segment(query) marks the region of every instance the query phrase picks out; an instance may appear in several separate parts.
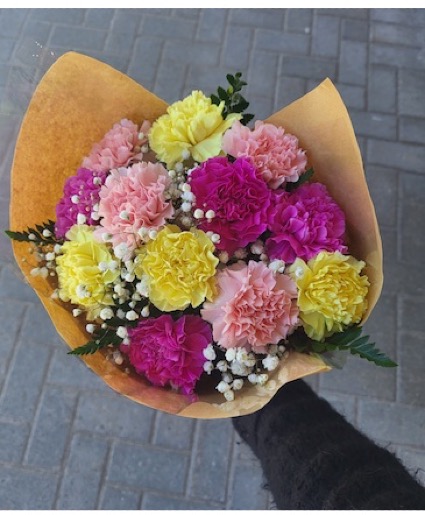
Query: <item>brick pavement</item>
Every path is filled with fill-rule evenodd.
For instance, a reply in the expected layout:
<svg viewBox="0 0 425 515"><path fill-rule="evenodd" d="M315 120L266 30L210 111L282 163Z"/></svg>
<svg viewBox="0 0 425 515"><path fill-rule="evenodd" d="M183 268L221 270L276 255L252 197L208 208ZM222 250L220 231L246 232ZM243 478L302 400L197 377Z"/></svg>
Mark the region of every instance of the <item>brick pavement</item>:
<svg viewBox="0 0 425 515"><path fill-rule="evenodd" d="M123 71L171 103L197 87L209 93L228 73L240 70L249 81L247 96L258 119L266 116L314 87L327 76L335 81L351 113L365 162L365 167L381 228L385 253L385 283L383 295L366 328L381 348L401 363L397 370L381 370L357 359L349 359L344 371L311 378L310 383L352 422L377 441L391 448L425 482L425 418L424 333L422 318L425 305L423 260L425 240L420 234L425 216L425 146L425 9L231 9L86 9L29 10L1 9L0 14L0 227L8 226L9 173L18 126L35 84L56 57L71 49L99 58ZM70 358L31 290L20 279L5 236L0 236L0 348L0 509L221 509L261 509L273 506L256 459L238 439L229 421L194 421L172 417L134 404L114 394L76 359Z"/></svg>

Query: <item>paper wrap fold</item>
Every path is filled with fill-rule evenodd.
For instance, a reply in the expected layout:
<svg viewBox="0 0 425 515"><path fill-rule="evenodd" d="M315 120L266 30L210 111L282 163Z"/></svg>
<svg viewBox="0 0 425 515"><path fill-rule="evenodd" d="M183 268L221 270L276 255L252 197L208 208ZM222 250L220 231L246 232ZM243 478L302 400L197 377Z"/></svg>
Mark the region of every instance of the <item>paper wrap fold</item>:
<svg viewBox="0 0 425 515"><path fill-rule="evenodd" d="M22 124L16 146L12 172L10 216L11 230L20 231L49 219L55 219L55 207L62 195L65 179L74 174L94 143L100 140L112 125L123 118L128 118L139 124L144 119L153 121L166 111L167 104L125 75L105 64L83 55L71 52L64 55L49 69L36 89ZM299 138L301 146L306 149L310 165L314 167L314 179L325 184L333 197L346 213L348 242L351 254L367 263L366 272L371 283L368 298L367 318L378 300L382 286L382 246L373 204L365 180L361 157L351 122L345 106L331 81L327 79L314 90L270 117L267 121L282 127ZM217 392L200 393L196 402L181 394L153 386L135 373L127 374L99 353L82 357L86 364L112 388L121 394L143 405L181 416L197 418L222 418L249 414L263 407L284 383L330 369L317 357L294 353L273 373L275 387L269 391L262 387L250 385L237 393L235 401L223 403L223 396ZM35 290L61 336L72 349L88 341L84 320L74 318L69 307L50 298L54 287L41 278L30 276L30 270L37 264L28 252L28 245L13 241L15 258L26 279Z"/></svg>

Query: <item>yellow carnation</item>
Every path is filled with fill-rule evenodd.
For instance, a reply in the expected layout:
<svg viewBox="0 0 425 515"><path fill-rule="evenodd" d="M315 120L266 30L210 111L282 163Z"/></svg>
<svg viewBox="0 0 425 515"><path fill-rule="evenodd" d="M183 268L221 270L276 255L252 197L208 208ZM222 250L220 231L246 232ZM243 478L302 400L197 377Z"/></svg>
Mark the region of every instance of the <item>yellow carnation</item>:
<svg viewBox="0 0 425 515"><path fill-rule="evenodd" d="M158 233L156 239L152 240L139 250L135 261L136 265L135 272L138 278L147 277L149 286L149 298L156 307L163 311L183 310L190 305L197 307L206 299L211 300L215 292L215 269L219 261L213 254L215 248L213 244L203 231L195 229L182 232L176 225L168 225Z"/></svg>
<svg viewBox="0 0 425 515"><path fill-rule="evenodd" d="M59 297L64 301L68 301L86 307L89 313L101 305L112 305L113 301L109 286L119 275L119 264L112 256L105 244L99 243L93 239L93 229L86 225L74 225L66 235L68 239L62 247L62 254L56 258L57 265L56 269L59 281ZM105 263L105 272L99 268L99 263Z"/></svg>
<svg viewBox="0 0 425 515"><path fill-rule="evenodd" d="M367 297L369 282L367 276L359 274L366 263L337 252L333 253L322 251L317 256L306 263L301 259L297 258L289 268L289 273L296 283L298 288L298 304L301 318L306 334L314 340L320 340L334 333L343 331L348 325L360 322L367 307Z"/></svg>
<svg viewBox="0 0 425 515"><path fill-rule="evenodd" d="M225 131L230 128L234 121L241 118L241 114L230 114L224 121L222 114L224 107L224 101L219 106L213 105L211 99L207 97L200 91L193 91L190 96L169 106L166 114L158 118L150 130L149 139L150 145L160 160L166 163L169 168L182 160L183 151L188 151L195 161L201 162L220 154L222 137Z"/></svg>

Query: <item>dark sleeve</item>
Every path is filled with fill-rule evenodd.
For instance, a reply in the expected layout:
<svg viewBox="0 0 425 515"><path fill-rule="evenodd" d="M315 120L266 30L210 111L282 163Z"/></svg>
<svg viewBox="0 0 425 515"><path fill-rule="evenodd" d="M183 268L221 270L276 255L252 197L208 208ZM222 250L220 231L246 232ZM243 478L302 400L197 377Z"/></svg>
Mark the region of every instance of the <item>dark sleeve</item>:
<svg viewBox="0 0 425 515"><path fill-rule="evenodd" d="M278 509L331 509L375 510L425 509L425 489L413 479L396 457L388 451L378 446L351 425L324 400L319 398L308 385L300 379L284 386L263 409L253 414L233 419L234 427L260 460L268 484Z"/></svg>

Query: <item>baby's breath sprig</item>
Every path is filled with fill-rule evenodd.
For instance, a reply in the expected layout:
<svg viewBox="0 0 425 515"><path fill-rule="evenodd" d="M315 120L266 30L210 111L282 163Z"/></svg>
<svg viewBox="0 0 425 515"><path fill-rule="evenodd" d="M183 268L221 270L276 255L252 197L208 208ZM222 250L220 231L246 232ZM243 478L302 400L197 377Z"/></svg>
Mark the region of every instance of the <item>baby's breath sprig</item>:
<svg viewBox="0 0 425 515"><path fill-rule="evenodd" d="M217 94L211 94L210 97L213 104L218 105L224 100L225 106L223 112L223 117L225 118L232 113L243 113L248 108L249 103L240 93L243 87L247 85L246 81L241 80L242 72L237 72L234 76L230 74L225 75L230 86L225 89L221 87L218 87ZM255 116L252 114L245 113L240 121L243 125L247 125Z"/></svg>

